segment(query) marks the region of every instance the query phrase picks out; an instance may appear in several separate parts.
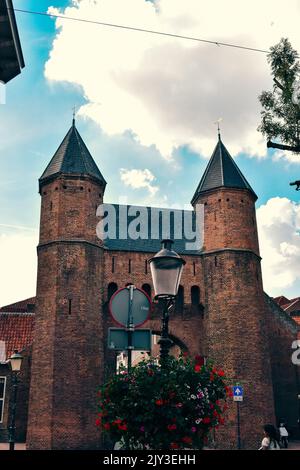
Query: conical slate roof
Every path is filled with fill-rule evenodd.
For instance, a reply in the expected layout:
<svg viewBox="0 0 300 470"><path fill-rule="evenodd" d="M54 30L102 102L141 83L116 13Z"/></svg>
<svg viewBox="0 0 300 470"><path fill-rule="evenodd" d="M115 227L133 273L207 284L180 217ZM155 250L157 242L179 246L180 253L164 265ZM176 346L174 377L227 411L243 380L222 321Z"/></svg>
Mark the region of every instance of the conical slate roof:
<svg viewBox="0 0 300 470"><path fill-rule="evenodd" d="M89 176L98 181L105 186L106 182L80 135L75 125L75 121L73 118L73 124L56 152L39 180L40 185L46 181L61 174L68 175L78 175Z"/></svg>
<svg viewBox="0 0 300 470"><path fill-rule="evenodd" d="M203 175L191 202L193 204L200 194L207 191L219 188L231 188L246 189L250 191L257 200L257 196L241 172L226 148L220 138Z"/></svg>

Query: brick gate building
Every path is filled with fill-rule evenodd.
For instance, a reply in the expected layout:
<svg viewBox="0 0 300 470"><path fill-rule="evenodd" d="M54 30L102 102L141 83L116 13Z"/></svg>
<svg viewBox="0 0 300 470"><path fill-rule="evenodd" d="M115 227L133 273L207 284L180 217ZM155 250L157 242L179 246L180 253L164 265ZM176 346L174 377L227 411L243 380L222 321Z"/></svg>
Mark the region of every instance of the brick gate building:
<svg viewBox="0 0 300 470"><path fill-rule="evenodd" d="M30 304L34 303L34 312L14 312L14 306L3 307L0 312L0 341L7 345L10 333L21 317L35 325L21 345L15 340L18 347L25 348L27 360L24 365L23 378L28 387L22 399L26 410L29 401L29 413L24 413L22 438L27 433L28 449L99 449L100 438L95 426L95 406L97 385L115 368L115 354L107 349L107 330L112 324L107 305L112 293L131 282L151 295L151 277L147 261L160 247L159 238L124 239L117 229L115 238L102 241L97 237L96 227L99 222L96 212L104 197L106 182L77 130L74 120L72 126L39 181L41 204L40 237L38 251L37 295ZM204 242L201 250L188 250L185 238L175 240L174 249L182 255L186 262L176 303L175 311L170 319L170 334L177 347L213 360L226 371L234 384L238 380L245 388L245 399L241 407L242 448L257 448L262 432L262 424L284 418L291 429L297 429L299 384L298 369L291 361L291 344L297 337L299 325L263 292L255 209L256 195L219 138L215 149L192 199L192 205L204 204ZM226 426L216 434L218 447L234 448L236 441L236 410L232 403L229 409ZM152 316L145 326L158 335L161 326L159 306L155 305ZM160 227L167 212L170 216L170 237L174 236L175 224L180 212L163 210L158 218ZM128 224L135 218L127 207L115 205L117 225L125 211ZM0 377L9 377L8 367L4 359L0 365ZM3 437L9 406L4 403L2 423ZM153 221L149 218L148 231L150 235ZM6 380L7 401L10 389ZM145 208L135 208L140 215Z"/></svg>

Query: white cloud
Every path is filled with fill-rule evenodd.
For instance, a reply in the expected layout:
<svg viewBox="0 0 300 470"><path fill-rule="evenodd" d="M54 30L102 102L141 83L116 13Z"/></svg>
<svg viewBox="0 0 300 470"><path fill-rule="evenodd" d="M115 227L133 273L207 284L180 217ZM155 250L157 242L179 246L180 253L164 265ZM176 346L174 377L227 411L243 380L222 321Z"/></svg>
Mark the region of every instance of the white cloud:
<svg viewBox="0 0 300 470"><path fill-rule="evenodd" d="M295 286L300 280L300 205L293 202L286 198L275 197L271 199L257 210L257 216L259 236L260 248L262 259L262 264L264 287L269 294L274 296L284 294L285 289Z"/></svg>
<svg viewBox="0 0 300 470"><path fill-rule="evenodd" d="M35 295L36 282L37 259L36 248L38 241L38 232L31 233L10 231L9 232L0 234L0 256L2 269L0 269L0 307Z"/></svg>
<svg viewBox="0 0 300 470"><path fill-rule="evenodd" d="M300 158L299 154L298 154L288 151L277 150L274 154L273 156L273 160L275 161L279 161L281 160L285 161L289 163L293 163L300 164Z"/></svg>
<svg viewBox="0 0 300 470"><path fill-rule="evenodd" d="M130 187L134 189L138 189L145 188L150 192L151 196L155 195L160 188L157 186L153 186L152 184L156 178L149 169L140 170L138 169L132 169L130 170L122 168L120 172L121 179L125 185Z"/></svg>
<svg viewBox="0 0 300 470"><path fill-rule="evenodd" d="M211 153L216 137L215 119L223 116L222 131L225 142L233 155L243 151L262 158L266 153L266 144L256 129L260 119L259 115L260 107L257 97L260 92L271 87L270 71L264 54L211 45L161 36L58 19L56 23L58 30L49 59L45 67L45 73L48 80L67 81L80 86L88 103L80 109L80 114L93 118L109 136L130 129L136 134L141 143L148 146L154 144L166 158L171 156L173 149L185 143L208 157ZM202 0L157 0L153 2L142 0L77 0L66 10L50 9L55 13L64 13L69 16L174 33L179 34L267 49L282 37L288 35L295 48L300 49L299 32L299 18L300 6L298 0L290 0L288 9L285 3L279 0L256 0L246 3L239 0L215 0L209 3Z"/></svg>

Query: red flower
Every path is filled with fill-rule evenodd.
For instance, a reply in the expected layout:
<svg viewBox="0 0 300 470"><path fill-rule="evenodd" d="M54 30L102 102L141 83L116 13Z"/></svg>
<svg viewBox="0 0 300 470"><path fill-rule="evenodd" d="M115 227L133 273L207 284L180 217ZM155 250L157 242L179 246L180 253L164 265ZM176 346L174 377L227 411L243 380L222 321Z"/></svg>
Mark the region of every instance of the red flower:
<svg viewBox="0 0 300 470"><path fill-rule="evenodd" d="M170 445L170 448L173 449L178 449L179 447L180 446L176 443L172 442Z"/></svg>
<svg viewBox="0 0 300 470"><path fill-rule="evenodd" d="M125 424L119 424L118 427L119 430L123 431L127 431L127 425Z"/></svg>
<svg viewBox="0 0 300 470"><path fill-rule="evenodd" d="M176 408L180 408L184 405L182 403L178 403L174 406L176 406Z"/></svg>
<svg viewBox="0 0 300 470"><path fill-rule="evenodd" d="M194 371L196 372L200 372L201 371L201 367L203 367L197 364L194 366Z"/></svg>
<svg viewBox="0 0 300 470"><path fill-rule="evenodd" d="M209 424L211 421L212 420L208 417L207 417L203 418L203 419L202 423L205 424Z"/></svg>
<svg viewBox="0 0 300 470"><path fill-rule="evenodd" d="M225 418L223 417L219 417L219 424L222 425L225 423Z"/></svg>
<svg viewBox="0 0 300 470"><path fill-rule="evenodd" d="M118 419L112 422L114 423L111 424L118 425L122 423L122 420L120 419Z"/></svg>
<svg viewBox="0 0 300 470"><path fill-rule="evenodd" d="M148 373L149 376L153 376L154 375L154 371L152 369L148 369L147 373Z"/></svg>
<svg viewBox="0 0 300 470"><path fill-rule="evenodd" d="M210 381L214 381L214 377L215 378L213 373L211 373L210 376Z"/></svg>
<svg viewBox="0 0 300 470"><path fill-rule="evenodd" d="M232 397L233 396L233 392L231 387L225 386L226 395L229 397Z"/></svg>
<svg viewBox="0 0 300 470"><path fill-rule="evenodd" d="M110 423L105 423L103 427L105 428L103 429L109 430L110 428Z"/></svg>
<svg viewBox="0 0 300 470"><path fill-rule="evenodd" d="M192 438L187 436L186 436L182 438L182 440L184 443L191 444L192 442Z"/></svg>
<svg viewBox="0 0 300 470"><path fill-rule="evenodd" d="M159 400L155 400L157 401L155 402L157 406L162 406L164 403L164 401L160 399Z"/></svg>
<svg viewBox="0 0 300 470"><path fill-rule="evenodd" d="M101 419L97 418L95 422L96 426L100 426L101 424Z"/></svg>
<svg viewBox="0 0 300 470"><path fill-rule="evenodd" d="M188 357L189 354L186 350L183 354L183 357Z"/></svg>
<svg viewBox="0 0 300 470"><path fill-rule="evenodd" d="M168 425L167 427L169 431L176 430L177 428L176 424L171 424L173 425Z"/></svg>
<svg viewBox="0 0 300 470"><path fill-rule="evenodd" d="M219 414L215 409L213 412L213 416L217 418L219 415Z"/></svg>
<svg viewBox="0 0 300 470"><path fill-rule="evenodd" d="M196 364L201 366L204 365L204 358L202 356L198 355L195 357L195 360Z"/></svg>
<svg viewBox="0 0 300 470"><path fill-rule="evenodd" d="M209 405L210 409L214 409L214 405L212 403Z"/></svg>
<svg viewBox="0 0 300 470"><path fill-rule="evenodd" d="M222 377L226 374L225 373L223 370L219 370L218 373L219 376Z"/></svg>

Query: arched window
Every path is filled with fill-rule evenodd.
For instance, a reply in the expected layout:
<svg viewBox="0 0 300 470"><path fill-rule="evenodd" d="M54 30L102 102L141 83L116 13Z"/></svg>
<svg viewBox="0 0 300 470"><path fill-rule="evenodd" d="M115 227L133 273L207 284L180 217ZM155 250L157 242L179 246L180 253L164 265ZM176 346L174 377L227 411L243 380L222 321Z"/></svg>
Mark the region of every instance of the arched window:
<svg viewBox="0 0 300 470"><path fill-rule="evenodd" d="M184 289L182 285L180 285L178 291L178 293L176 299L176 311L179 312L183 312L184 302Z"/></svg>
<svg viewBox="0 0 300 470"><path fill-rule="evenodd" d="M115 283L113 282L108 285L108 300L109 302L112 296L118 289L118 285Z"/></svg>
<svg viewBox="0 0 300 470"><path fill-rule="evenodd" d="M191 304L194 305L198 306L200 303L200 288L197 286L192 286L191 289Z"/></svg>
<svg viewBox="0 0 300 470"><path fill-rule="evenodd" d="M143 284L142 286L142 290L151 298L151 286L148 284Z"/></svg>

